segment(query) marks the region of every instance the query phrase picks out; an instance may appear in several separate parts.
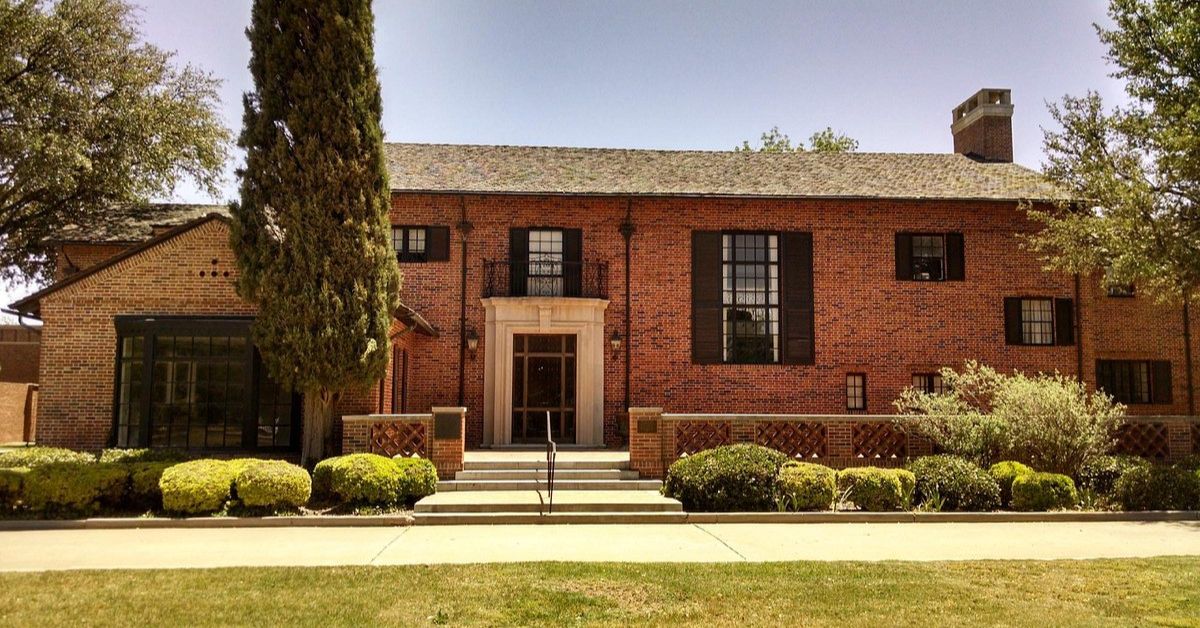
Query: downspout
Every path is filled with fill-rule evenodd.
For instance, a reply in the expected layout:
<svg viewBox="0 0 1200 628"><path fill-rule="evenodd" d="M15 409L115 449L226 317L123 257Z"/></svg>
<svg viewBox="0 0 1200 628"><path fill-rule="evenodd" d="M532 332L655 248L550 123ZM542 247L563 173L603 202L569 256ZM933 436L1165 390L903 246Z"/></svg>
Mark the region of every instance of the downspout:
<svg viewBox="0 0 1200 628"><path fill-rule="evenodd" d="M466 348L467 300L466 296L468 267L467 268L468 235L473 227L468 220L465 196L460 195L460 220L456 227L460 234L461 250L460 312L459 323L459 338L458 391L457 402L460 407L464 405L465 399L465 370Z"/></svg>
<svg viewBox="0 0 1200 628"><path fill-rule="evenodd" d="M1195 416L1195 407L1193 373L1192 346L1190 328L1190 291L1184 291L1183 316L1183 333L1185 345L1185 367L1187 374L1186 379L1187 391L1187 407L1189 416Z"/></svg>
<svg viewBox="0 0 1200 628"><path fill-rule="evenodd" d="M625 310L625 343L626 347L624 357L624 410L627 412L631 405L631 370L633 342L631 320L632 316L631 307L631 273L632 239L635 229L632 219L632 198L627 199L626 215L619 229L625 243L625 255L624 266L625 278L624 282ZM628 441L628 423L622 421L617 424L622 427L617 430Z"/></svg>
<svg viewBox="0 0 1200 628"><path fill-rule="evenodd" d="M1081 280L1080 276L1077 272L1074 276L1075 322L1076 357L1077 367L1077 379L1083 383L1084 377L1083 364L1084 360L1083 345L1083 304L1081 296Z"/></svg>

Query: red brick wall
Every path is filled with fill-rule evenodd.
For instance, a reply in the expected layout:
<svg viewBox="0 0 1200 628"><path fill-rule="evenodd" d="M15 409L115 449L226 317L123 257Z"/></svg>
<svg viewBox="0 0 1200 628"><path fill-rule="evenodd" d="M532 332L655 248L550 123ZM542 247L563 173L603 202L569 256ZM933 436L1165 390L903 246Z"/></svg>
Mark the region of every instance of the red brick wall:
<svg viewBox="0 0 1200 628"><path fill-rule="evenodd" d="M954 152L965 155L973 154L989 161L1013 162L1012 125L1010 116L985 115L953 135Z"/></svg>
<svg viewBox="0 0 1200 628"><path fill-rule="evenodd" d="M28 329L21 325L14 325L0 325L0 382L33 383L38 382L38 366L40 358L40 332Z"/></svg>
<svg viewBox="0 0 1200 628"><path fill-rule="evenodd" d="M1035 228L1013 202L780 200L665 198L634 200L633 292L632 333L617 356L605 351L606 436L614 443L623 399L623 358L633 352L631 405L663 407L667 412L845 413L844 375L848 372L867 373L869 413L891 414L893 401L913 375L974 359L1003 370L1077 372L1077 347L1030 347L1005 345L1002 302L1005 296L1075 297L1072 276L1042 271L1042 264L1022 248L1018 233ZM812 231L814 235L816 365L693 365L690 359L690 232L723 229ZM468 240L467 323L483 336L484 312L480 300L484 259L506 259L509 228L538 226L583 228L584 260L608 262L610 305L606 314L606 336L617 330L624 336L624 247L618 228L626 209L626 199L535 196L396 194L391 215L396 224L455 226L464 207L473 228ZM440 338L415 337L410 358L410 410L457 403L460 235L452 230L450 262L403 264L405 302L422 313L441 333ZM1174 361L1174 404L1133 407L1132 412L1162 414L1187 412L1180 315L1138 299L1110 299L1085 280L1082 300L1084 375L1093 383L1095 355L1164 356ZM963 232L965 239L966 281L937 283L899 282L894 279L894 234L898 231ZM468 447L482 441L483 372L481 340L478 358L467 361L464 405L468 407Z"/></svg>

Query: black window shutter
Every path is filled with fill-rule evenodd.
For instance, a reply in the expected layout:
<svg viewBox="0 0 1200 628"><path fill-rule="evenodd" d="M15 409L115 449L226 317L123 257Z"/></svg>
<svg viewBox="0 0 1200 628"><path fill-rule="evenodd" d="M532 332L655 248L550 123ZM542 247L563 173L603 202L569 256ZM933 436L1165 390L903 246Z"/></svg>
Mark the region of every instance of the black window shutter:
<svg viewBox="0 0 1200 628"><path fill-rule="evenodd" d="M1171 370L1172 365L1170 361L1155 361L1151 363L1151 383L1152 403L1159 404L1169 404L1173 402L1172 393L1173 384Z"/></svg>
<svg viewBox="0 0 1200 628"><path fill-rule="evenodd" d="M563 252L564 266L563 270L564 280L564 296L571 297L578 297L582 295L582 229L563 229Z"/></svg>
<svg viewBox="0 0 1200 628"><path fill-rule="evenodd" d="M946 251L947 280L956 281L961 281L965 279L964 239L962 233L947 233L945 237Z"/></svg>
<svg viewBox="0 0 1200 628"><path fill-rule="evenodd" d="M912 280L912 235L907 233L897 233L895 236L895 254L896 280Z"/></svg>
<svg viewBox="0 0 1200 628"><path fill-rule="evenodd" d="M510 233L509 258L510 264L509 270L510 288L509 292L510 296L525 296L527 291L528 259L528 230L523 228L511 228Z"/></svg>
<svg viewBox="0 0 1200 628"><path fill-rule="evenodd" d="M699 364L717 364L723 361L721 320L722 316L722 240L720 232L709 232L693 231L692 236L692 362Z"/></svg>
<svg viewBox="0 0 1200 628"><path fill-rule="evenodd" d="M426 260L432 262L445 261L449 261L450 238L449 227L441 226L426 227Z"/></svg>
<svg viewBox="0 0 1200 628"><path fill-rule="evenodd" d="M814 319L812 234L804 232L786 232L782 235L781 268L782 289L781 294L783 338L783 363L788 364L814 364Z"/></svg>
<svg viewBox="0 0 1200 628"><path fill-rule="evenodd" d="M1021 318L1021 299L1018 297L1006 297L1004 300L1004 314L1005 334L1006 344L1013 345L1019 345L1023 344L1023 340Z"/></svg>
<svg viewBox="0 0 1200 628"><path fill-rule="evenodd" d="M1055 309L1054 313L1055 321L1055 339L1057 345L1075 345L1075 333L1074 335L1075 326L1073 300L1068 298L1059 298L1055 300Z"/></svg>

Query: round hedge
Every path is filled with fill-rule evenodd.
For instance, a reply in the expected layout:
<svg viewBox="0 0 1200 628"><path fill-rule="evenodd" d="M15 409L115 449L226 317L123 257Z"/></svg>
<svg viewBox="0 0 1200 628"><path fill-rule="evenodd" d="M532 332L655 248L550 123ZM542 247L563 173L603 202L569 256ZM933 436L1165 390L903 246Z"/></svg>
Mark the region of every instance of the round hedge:
<svg viewBox="0 0 1200 628"><path fill-rule="evenodd" d="M864 511L892 511L904 509L911 503L912 491L915 481L912 472L900 469L887 469L872 467L856 467L845 469L837 473L837 491L845 499Z"/></svg>
<svg viewBox="0 0 1200 628"><path fill-rule="evenodd" d="M126 448L109 448L102 451L99 457L99 462L120 463L176 463L188 460L188 456L182 451L170 449Z"/></svg>
<svg viewBox="0 0 1200 628"><path fill-rule="evenodd" d="M779 471L777 491L777 502L780 508L787 511L826 510L831 509L836 493L836 471L822 465L804 462L789 461Z"/></svg>
<svg viewBox="0 0 1200 628"><path fill-rule="evenodd" d="M1079 488L1092 491L1102 496L1108 496L1112 494L1117 481L1123 474L1131 469L1148 467L1152 464L1147 460L1141 457L1126 455L1107 455L1093 458L1084 463L1079 471L1078 484Z"/></svg>
<svg viewBox="0 0 1200 628"><path fill-rule="evenodd" d="M434 494L437 488L438 477L435 465L429 460L415 457L407 458L398 456L392 459L397 465L401 473L399 490L400 500L406 503L411 503L423 497Z"/></svg>
<svg viewBox="0 0 1200 628"><path fill-rule="evenodd" d="M1012 488L1013 481L1019 476L1033 473L1034 469L1022 463L1014 461L1001 461L989 467L988 472L999 486L1001 494L1001 505L1008 506L1011 504Z"/></svg>
<svg viewBox="0 0 1200 628"><path fill-rule="evenodd" d="M313 470L313 490L318 499L325 500L333 499L344 503L362 505L389 506L411 502L436 492L437 476L436 469L431 461L420 458L388 458L377 454L359 453L322 460Z"/></svg>
<svg viewBox="0 0 1200 628"><path fill-rule="evenodd" d="M1042 511L1068 509L1078 504L1078 495L1073 480L1067 475L1051 473L1034 472L1017 476L1012 483L1012 507L1019 511Z"/></svg>
<svg viewBox="0 0 1200 628"><path fill-rule="evenodd" d="M79 464L92 463L96 461L96 457L91 454L76 452L69 449L49 447L30 446L32 447L24 447L0 453L0 468L32 468L55 463L75 463Z"/></svg>
<svg viewBox="0 0 1200 628"><path fill-rule="evenodd" d="M1200 475L1182 468L1157 465L1151 465L1131 468L1122 474L1114 484L1113 497L1123 510L1130 511L1163 510L1191 510L1200 508Z"/></svg>
<svg viewBox="0 0 1200 628"><path fill-rule="evenodd" d="M684 509L695 512L766 511L774 510L777 481L780 469L789 459L785 454L762 446L750 444L737 444L702 451L675 461L669 468L663 487L663 493L682 502Z"/></svg>
<svg viewBox="0 0 1200 628"><path fill-rule="evenodd" d="M69 514L92 514L104 506L118 506L123 504L129 479L129 469L122 465L102 463L57 462L35 467L25 476L22 491L24 504L31 509L48 515Z"/></svg>
<svg viewBox="0 0 1200 628"><path fill-rule="evenodd" d="M163 506L166 511L187 514L206 514L219 511L230 497L232 485L235 478L234 470L227 461L203 459L173 465L162 473L159 485L161 490Z"/></svg>
<svg viewBox="0 0 1200 628"><path fill-rule="evenodd" d="M1001 489L995 478L978 466L960 457L948 455L933 455L919 458L908 465L908 469L917 477L914 498L915 503L924 503L935 495L942 501L942 510L959 511L988 511L998 509L1001 503Z"/></svg>
<svg viewBox="0 0 1200 628"><path fill-rule="evenodd" d="M283 461L272 460L246 466L235 478L236 494L245 506L253 508L296 509L307 503L311 493L312 484L309 474L303 468Z"/></svg>
<svg viewBox="0 0 1200 628"><path fill-rule="evenodd" d="M130 472L130 482L128 500L128 505L132 507L158 509L162 507L162 494L160 486L161 477L165 470L177 464L176 462L145 462L141 463L130 463L126 465Z"/></svg>

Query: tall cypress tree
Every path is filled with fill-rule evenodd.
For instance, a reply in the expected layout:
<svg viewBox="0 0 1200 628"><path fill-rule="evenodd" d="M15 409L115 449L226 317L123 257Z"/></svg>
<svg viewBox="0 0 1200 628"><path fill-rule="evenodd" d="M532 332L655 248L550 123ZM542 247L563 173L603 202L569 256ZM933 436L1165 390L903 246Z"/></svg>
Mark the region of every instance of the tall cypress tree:
<svg viewBox="0 0 1200 628"><path fill-rule="evenodd" d="M255 0L249 30L253 91L244 95L244 119L239 144L246 152L246 165L240 172L240 203L234 203L231 240L240 268L239 293L259 307L253 335L270 376L304 394L303 459L309 464L325 456L331 446L334 405L344 392L368 386L386 372L391 316L398 304L399 272L390 247L388 210L389 199L381 127L381 97L373 51L373 14L369 0Z"/></svg>

